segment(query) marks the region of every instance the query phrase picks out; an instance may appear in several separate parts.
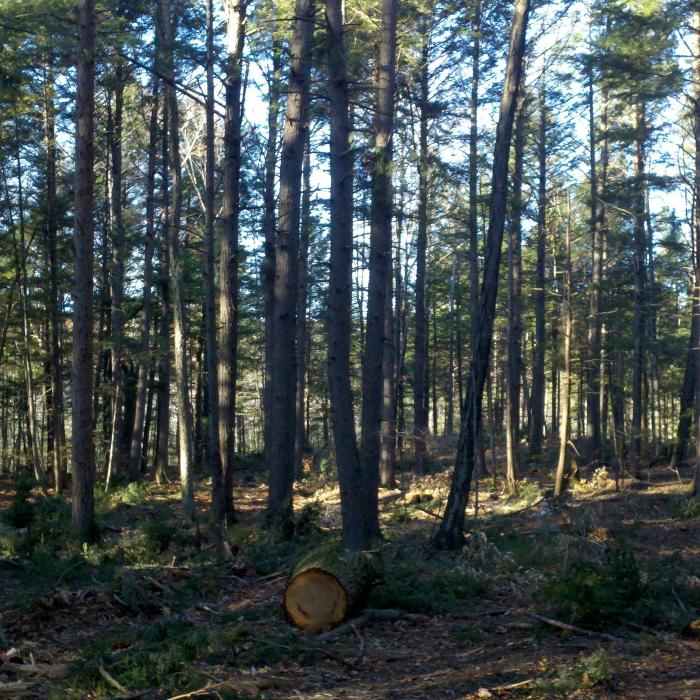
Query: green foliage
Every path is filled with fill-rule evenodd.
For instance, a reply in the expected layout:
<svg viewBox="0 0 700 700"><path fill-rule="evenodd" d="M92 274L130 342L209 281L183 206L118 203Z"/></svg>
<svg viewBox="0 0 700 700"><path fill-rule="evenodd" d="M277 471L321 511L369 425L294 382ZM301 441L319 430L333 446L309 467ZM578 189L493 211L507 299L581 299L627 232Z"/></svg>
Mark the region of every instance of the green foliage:
<svg viewBox="0 0 700 700"><path fill-rule="evenodd" d="M30 500L32 490L36 484L36 480L25 477L18 480L16 486L16 490L10 506L1 517L7 524L15 528L24 528L29 527L34 518L34 503Z"/></svg>
<svg viewBox="0 0 700 700"><path fill-rule="evenodd" d="M552 671L547 678L537 680L532 689L536 697L548 698L561 697L568 697L574 692L583 687L611 688L614 680L614 672L612 660L608 652L602 648L591 655L582 657L573 668L563 668Z"/></svg>
<svg viewBox="0 0 700 700"><path fill-rule="evenodd" d="M616 548L611 551L603 563L581 560L572 562L563 576L552 581L544 587L545 597L563 619L574 624L596 628L605 627L629 616L634 608L640 603L648 591L641 578L639 567L632 553L625 548Z"/></svg>
<svg viewBox="0 0 700 700"><path fill-rule="evenodd" d="M190 670L191 663L211 651L215 641L206 629L192 626L171 617L162 616L147 626L136 629L129 627L121 628L108 637L89 645L83 649L81 662L75 665L69 680L73 690L94 688L96 684L103 685L98 672L99 662L107 664L111 675L128 688L135 690L157 688L182 691L195 690L201 681L198 675ZM105 690L113 691L110 687L104 686Z"/></svg>
<svg viewBox="0 0 700 700"><path fill-rule="evenodd" d="M18 533L16 529L0 522L0 556L4 556L7 557L16 555L20 550L24 539L20 533Z"/></svg>
<svg viewBox="0 0 700 700"><path fill-rule="evenodd" d="M135 505L144 505L148 500L151 488L150 484L144 481L132 482L123 486L118 486L107 493L102 499L105 504L113 507L120 504Z"/></svg>
<svg viewBox="0 0 700 700"><path fill-rule="evenodd" d="M695 498L682 502L679 507L676 516L679 519L694 519L700 517L700 501Z"/></svg>
<svg viewBox="0 0 700 700"><path fill-rule="evenodd" d="M523 479L517 483L517 495L518 499L525 502L526 506L531 506L543 497L544 493L542 487L535 482Z"/></svg>
<svg viewBox="0 0 700 700"><path fill-rule="evenodd" d="M394 608L417 613L444 613L469 608L484 591L484 585L452 562L445 562L434 560L429 562L413 559L404 559L397 557L386 565L384 581L369 594L369 607L386 608Z"/></svg>

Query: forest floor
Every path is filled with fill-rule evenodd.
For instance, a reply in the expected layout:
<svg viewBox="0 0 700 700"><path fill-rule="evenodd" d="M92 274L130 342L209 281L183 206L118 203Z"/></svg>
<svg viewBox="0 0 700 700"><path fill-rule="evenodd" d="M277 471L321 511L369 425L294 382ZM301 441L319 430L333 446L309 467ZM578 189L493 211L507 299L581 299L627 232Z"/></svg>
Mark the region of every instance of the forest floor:
<svg viewBox="0 0 700 700"><path fill-rule="evenodd" d="M700 645L691 622L700 615L700 510L688 502L690 468L677 473L661 465L645 470L642 480L625 479L618 489L603 469L577 484L564 504L554 507L546 497L549 475L531 468L516 497L507 497L489 475L480 479L478 513L470 508L468 540L461 554L426 557L425 544L435 525L449 485L447 464L422 479L400 471L398 489L381 491L385 580L371 593L366 612L328 638L297 632L283 619L281 600L289 563L340 525L338 488L321 477L308 477L296 488L295 507L303 516L293 541L276 543L259 525L267 490L250 465L235 488L240 523L230 530L235 560L218 565L198 528L184 529L178 523L178 485L124 487L98 499L101 543L78 549L64 537L69 515L65 501L32 493L28 501L17 497L13 485L0 481L0 486L0 599L0 698L416 698L700 698ZM206 522L207 481L199 483L197 500L202 522Z"/></svg>

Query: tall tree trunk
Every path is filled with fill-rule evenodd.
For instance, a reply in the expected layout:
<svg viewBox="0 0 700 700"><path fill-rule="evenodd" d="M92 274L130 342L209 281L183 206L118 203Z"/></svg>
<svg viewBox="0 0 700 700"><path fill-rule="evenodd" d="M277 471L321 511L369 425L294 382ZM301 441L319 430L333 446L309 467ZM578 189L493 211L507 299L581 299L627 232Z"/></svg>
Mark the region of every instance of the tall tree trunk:
<svg viewBox="0 0 700 700"><path fill-rule="evenodd" d="M520 470L519 445L522 354L521 286L522 262L521 242L522 236L522 187L525 132L525 104L524 93L518 99L514 144L514 164L511 203L512 207L508 259L508 308L507 331L507 403L506 426L506 487L509 495L514 496L517 491L516 479Z"/></svg>
<svg viewBox="0 0 700 700"><path fill-rule="evenodd" d="M226 519L231 523L235 521L235 513L233 495L233 483L235 448L235 435L234 430L238 365L238 293L241 144L242 93L242 58L245 39L246 5L242 0L225 0L227 36L227 55L225 81L226 108L225 112L223 177L224 187L220 252L220 292L219 305L220 351L218 374L218 388L220 405L218 430L223 476L223 507ZM274 204L272 214L272 229L274 237ZM272 174L274 186L274 163Z"/></svg>
<svg viewBox="0 0 700 700"><path fill-rule="evenodd" d="M77 65L75 176L75 225L74 234L75 256L73 302L72 413L72 530L74 535L83 540L92 540L95 534L94 513L94 489L95 471L92 412L93 390L93 306L93 234L94 180L94 131L95 47L96 25L94 0L78 0L79 46Z"/></svg>
<svg viewBox="0 0 700 700"><path fill-rule="evenodd" d="M307 140L304 158L302 180L303 180L301 208L298 289L296 343L297 362L296 371L295 441L294 471L296 479L301 479L303 475L303 455L306 450L307 444L305 425L306 386L308 338L307 315L309 273L308 269L309 259L309 249L311 230L311 172L310 145Z"/></svg>
<svg viewBox="0 0 700 700"><path fill-rule="evenodd" d="M303 154L309 128L309 109L310 55L315 18L314 0L297 0L291 47L289 83L280 170L280 183L274 280L271 394L269 448L270 487L268 497L268 516L273 527L284 534L290 534L293 523L292 490L294 470L295 403L296 391L296 323L301 186Z"/></svg>
<svg viewBox="0 0 700 700"><path fill-rule="evenodd" d="M369 539L379 534L378 499L380 436L382 408L383 339L387 284L386 279L391 269L391 233L393 200L392 175L393 152L392 143L396 57L397 0L381 0L381 35L378 53L371 182L372 196L370 216L370 253L366 332L362 372L361 461L363 476L366 537Z"/></svg>
<svg viewBox="0 0 700 700"><path fill-rule="evenodd" d="M28 451L28 457L32 466L33 476L38 480L42 478L42 465L39 446L39 434L31 353L31 333L29 317L29 285L27 269L27 262L30 244L26 240L26 227L24 194L18 118L15 118L16 166L16 175L18 186L18 211L19 243L16 236L16 227L12 226L15 255L15 265L20 274L20 293L19 297L21 314L22 330L22 366L24 377L24 388L27 400L26 421L26 432Z"/></svg>
<svg viewBox="0 0 700 700"><path fill-rule="evenodd" d="M151 369L150 342L149 338L152 322L153 257L155 246L155 181L157 162L158 116L158 105L159 78L153 77L151 112L149 126L149 139L147 155L146 194L146 222L143 269L143 309L141 338L133 429L129 453L129 476L132 481L138 479L141 469L149 377Z"/></svg>
<svg viewBox="0 0 700 700"><path fill-rule="evenodd" d="M155 466L157 484L162 483L167 477L169 458L170 408L170 381L171 373L170 350L171 307L170 300L170 270L167 247L169 212L168 194L169 190L168 157L168 102L164 96L163 104L161 196L162 218L159 252L159 277L161 297L161 318L158 342L159 357L157 411L158 415Z"/></svg>
<svg viewBox="0 0 700 700"><path fill-rule="evenodd" d="M273 306L275 272L276 207L275 181L279 125L280 95L282 90L281 59L282 52L281 41L273 37L272 48L272 68L268 85L268 136L264 160L265 176L263 196L264 206L263 224L264 244L264 258L262 266L262 276L264 299L264 319L265 344L263 400L263 420L265 460L268 465L270 461L269 450L272 440L270 431L272 423L271 418L272 400L271 396L272 376Z"/></svg>
<svg viewBox="0 0 700 700"><path fill-rule="evenodd" d="M456 330L457 322L455 304L457 280L457 250L453 247L452 254L452 266L450 278L449 307L449 334L448 338L449 354L448 373L446 385L447 404L446 411L445 436L452 437L454 432L454 390L455 356Z"/></svg>
<svg viewBox="0 0 700 700"><path fill-rule="evenodd" d="M204 290L205 357L208 384L207 401L208 412L206 457L212 481L211 521L213 537L218 557L222 557L224 553L225 501L223 490L222 453L220 446L219 382L217 378L218 365L217 356L215 257L215 136L214 120L215 104L214 81L214 57L213 0L206 0L206 84L205 113L206 147L204 207L205 218L204 235L205 261ZM226 428L231 430L230 415ZM222 255L227 265L230 260ZM222 240L229 237L224 233ZM221 301L227 303L228 299Z"/></svg>
<svg viewBox="0 0 700 700"><path fill-rule="evenodd" d="M111 120L107 123L112 127L108 136L108 140L111 157L110 188L111 234L112 238L110 276L111 318L111 359L112 375L111 408L111 426L105 489L109 489L112 478L122 471L122 454L121 443L123 427L123 394L121 361L123 338L123 315L122 311L124 267L124 230L122 210L122 134L124 83L124 72L121 60L118 58L115 66L114 107Z"/></svg>
<svg viewBox="0 0 700 700"><path fill-rule="evenodd" d="M591 257L592 271L587 336L586 399L587 404L586 419L586 433L589 444L591 458L596 459L600 456L601 442L600 386L600 356L601 352L600 335L600 320L599 316L600 306L602 274L602 258L601 231L598 214L598 191L596 165L596 139L594 113L593 69L591 65L589 72L588 106L589 114L590 195Z"/></svg>
<svg viewBox="0 0 700 700"><path fill-rule="evenodd" d="M700 52L695 58L694 73L693 125L695 144L694 169L695 200L693 233L695 256L694 264L695 270L694 280L695 284L693 299L693 319L692 324L695 328L696 339L700 337ZM694 363L695 394L694 399L696 436L695 440L696 452L696 467L693 488L693 494L696 498L700 492L700 343L696 342L694 348L695 352ZM697 48L700 49L700 9L695 12L694 19L697 36Z"/></svg>
<svg viewBox="0 0 700 700"><path fill-rule="evenodd" d="M46 152L46 219L45 223L48 248L50 284L49 303L50 329L50 340L49 355L51 379L51 415L53 438L53 447L52 451L55 493L61 493L65 490L67 473L64 416L64 407L61 359L61 296L58 283L59 269L57 237L57 189L56 172L57 152L55 140L55 114L53 85L54 71L48 68L44 87L45 101L44 133Z"/></svg>
<svg viewBox="0 0 700 700"><path fill-rule="evenodd" d="M539 110L540 114L538 140L538 199L535 286L534 290L535 336L530 403L529 445L531 456L541 454L545 419L545 354L546 346L545 263L546 241L547 175L546 153L547 143L547 120L546 87L542 79L539 96Z"/></svg>
<svg viewBox="0 0 700 700"><path fill-rule="evenodd" d="M571 382L571 342L573 330L572 283L571 258L571 207L569 195L567 195L567 216L565 240L565 263L564 296L562 306L562 322L564 339L563 354L563 375L561 379L562 385L559 438L559 452L555 478L554 498L561 497L564 486L564 481L567 476L567 452L570 435L570 404Z"/></svg>
<svg viewBox="0 0 700 700"><path fill-rule="evenodd" d="M422 474L426 471L426 452L428 431L427 388L428 320L426 294L426 270L429 204L428 123L429 95L429 77L430 17L425 16L421 22L423 41L421 56L419 83L419 110L418 198L416 252L415 309L414 366L413 386L414 390L414 424L415 466L417 473Z"/></svg>
<svg viewBox="0 0 700 700"><path fill-rule="evenodd" d="M695 288L693 294L693 302L691 314L691 331L681 391L679 413L676 436L671 462L671 466L675 468L685 460L687 451L687 445L693 421L693 408L695 400L696 381L695 374L695 364L698 345L700 344L700 312L696 310L695 297ZM700 283L694 277L693 287L697 288ZM696 138L700 147L700 127ZM700 113L697 117L700 126ZM694 223L694 234L696 225L698 224ZM693 259L693 266L697 264Z"/></svg>
<svg viewBox="0 0 700 700"><path fill-rule="evenodd" d="M493 164L491 197L483 282L481 287L479 321L469 374L466 403L451 486L445 513L438 530L431 540L432 547L455 549L461 547L466 509L475 463L475 441L484 387L488 371L493 329L507 197L508 163L513 124L525 50L525 37L530 4L529 0L516 0L515 4L506 72L498 122Z"/></svg>
<svg viewBox="0 0 700 700"><path fill-rule="evenodd" d="M395 488L395 478L394 474L396 443L396 409L395 374L396 360L395 345L396 341L395 334L396 327L392 304L393 292L393 276L391 272L387 276L387 286L385 304L383 362L382 413L379 477L380 486L387 488Z"/></svg>
<svg viewBox="0 0 700 700"><path fill-rule="evenodd" d="M343 523L343 542L348 549L359 550L365 548L369 542L364 521L362 474L356 437L352 390L350 380L351 312L352 300L353 155L350 146L350 126L348 106L348 88L342 0L328 0L326 4L326 16L329 52L329 74L328 87L330 102L330 161L331 183L330 210L330 270L328 304L328 347L329 381L334 446L340 484L341 508Z"/></svg>
<svg viewBox="0 0 700 700"><path fill-rule="evenodd" d="M480 309L479 296L479 230L478 165L479 161L478 144L478 120L481 46L482 0L472 0L471 22L472 40L472 75L470 101L469 164L468 168L469 196L469 226L470 292L470 338L472 356L475 351ZM479 416L475 431L477 465L479 472L486 472L483 433L481 427L480 408ZM460 424L463 420L465 411L464 401L471 400L467 394L460 401Z"/></svg>
<svg viewBox="0 0 700 700"><path fill-rule="evenodd" d="M173 321L176 388L176 402L178 414L178 445L183 516L186 523L194 519L193 464L193 426L189 392L185 303L183 289L183 275L179 237L180 233L182 201L182 178L179 139L179 110L174 82L175 78L174 57L176 17L171 16L170 0L161 0L161 7L163 26L162 30L164 49L165 94L168 105L168 156L171 196L167 236Z"/></svg>
<svg viewBox="0 0 700 700"><path fill-rule="evenodd" d="M634 350L632 389L631 458L634 472L637 477L640 473L643 438L642 432L643 404L643 379L645 360L646 316L645 311L645 270L646 248L644 217L645 209L644 189L645 185L645 146L647 131L646 124L645 105L641 104L636 107L634 170Z"/></svg>

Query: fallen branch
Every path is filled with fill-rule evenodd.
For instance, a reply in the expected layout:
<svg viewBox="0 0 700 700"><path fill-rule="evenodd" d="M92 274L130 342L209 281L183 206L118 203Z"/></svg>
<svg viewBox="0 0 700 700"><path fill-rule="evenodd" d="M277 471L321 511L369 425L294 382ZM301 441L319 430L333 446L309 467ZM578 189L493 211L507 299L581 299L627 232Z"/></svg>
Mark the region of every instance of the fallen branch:
<svg viewBox="0 0 700 700"><path fill-rule="evenodd" d="M213 689L222 687L226 685L230 685L231 681L225 681L217 683L209 683L205 686L197 690L186 693L173 696L171 696L166 700L182 700L186 698L195 697L199 695L207 694Z"/></svg>
<svg viewBox="0 0 700 700"><path fill-rule="evenodd" d="M601 632L597 632L569 624L555 619L549 618L534 613L530 615L539 621L543 623L561 630L590 637L601 637L613 641L621 641L619 638L609 634Z"/></svg>
<svg viewBox="0 0 700 700"><path fill-rule="evenodd" d="M24 696L31 692L31 685L25 682L17 681L18 682L4 683L0 683L0 697L13 699Z"/></svg>
<svg viewBox="0 0 700 700"><path fill-rule="evenodd" d="M67 673L67 668L65 665L53 664L24 664L11 662L7 662L0 664L0 672L5 672L17 675L30 675L43 676L56 679L64 677Z"/></svg>
<svg viewBox="0 0 700 700"><path fill-rule="evenodd" d="M115 679L107 670L102 659L99 659L98 670L101 677L110 685L124 695L130 696L133 694L129 690Z"/></svg>
<svg viewBox="0 0 700 700"><path fill-rule="evenodd" d="M400 610L392 609L377 609L367 608L362 615L352 620L319 635L316 640L324 642L329 641L338 637L342 636L355 628L363 627L373 621L392 621L405 620L419 622L429 619L429 617L425 615L414 613L408 613Z"/></svg>
<svg viewBox="0 0 700 700"><path fill-rule="evenodd" d="M496 686L489 689L492 692L499 692L511 690L528 686L534 683L535 679L526 679L522 681L511 683L509 684Z"/></svg>

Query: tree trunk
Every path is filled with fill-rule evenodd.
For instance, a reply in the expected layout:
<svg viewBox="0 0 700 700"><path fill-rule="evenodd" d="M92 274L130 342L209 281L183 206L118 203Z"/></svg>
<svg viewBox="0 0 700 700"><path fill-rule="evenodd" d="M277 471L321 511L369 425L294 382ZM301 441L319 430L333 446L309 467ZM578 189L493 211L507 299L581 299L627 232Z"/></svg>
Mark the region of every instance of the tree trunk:
<svg viewBox="0 0 700 700"><path fill-rule="evenodd" d="M54 72L50 67L47 72L44 88L45 98L45 117L44 121L46 154L46 232L48 248L50 284L49 298L50 334L49 358L51 379L51 421L53 437L52 451L55 493L61 493L65 490L67 473L64 416L64 407L61 359L61 295L58 282L59 268L57 238L57 193L56 170L57 152L55 140L55 114L53 84Z"/></svg>
<svg viewBox="0 0 700 700"><path fill-rule="evenodd" d="M530 455L535 456L541 454L545 420L545 367L546 335L545 272L547 185L546 151L547 145L547 120L546 87L543 79L540 87L539 102L540 116L538 142L538 199L535 285L534 289L535 341L532 375L532 385L530 397L530 414L529 437Z"/></svg>
<svg viewBox="0 0 700 700"><path fill-rule="evenodd" d="M561 405L560 415L561 419L559 433L559 452L555 478L554 498L561 497L564 486L564 481L567 476L567 453L570 431L571 358L571 342L573 331L572 285L571 258L571 207L570 200L567 194L567 216L565 246L565 263L564 296L562 306L562 320L564 340L563 355L563 367Z"/></svg>
<svg viewBox="0 0 700 700"><path fill-rule="evenodd" d="M111 157L110 198L111 226L110 231L112 239L110 277L111 313L111 362L112 372L111 397L111 426L105 489L109 489L113 477L119 475L122 469L122 455L121 442L123 427L123 396L122 373L123 317L122 311L124 267L124 229L122 211L122 134L124 83L124 69L118 58L114 70L115 79L114 94L114 110L110 121L108 112L108 140Z"/></svg>
<svg viewBox="0 0 700 700"><path fill-rule="evenodd" d="M352 550L364 549L368 543L362 498L362 473L356 437L352 390L350 379L350 353L352 326L351 316L352 296L353 153L350 147L350 127L348 107L348 89L342 0L327 0L326 11L329 53L330 143L330 164L331 184L330 207L330 269L328 303L328 348L329 380L334 448L340 486L344 546Z"/></svg>
<svg viewBox="0 0 700 700"><path fill-rule="evenodd" d="M95 46L96 24L94 0L78 0L79 46L77 65L75 172L75 218L74 241L75 246L72 380L72 530L74 535L82 540L92 540L95 534L94 513L94 488L95 472L92 411L93 391L93 307L93 218L94 196L94 110Z"/></svg>
<svg viewBox="0 0 700 700"><path fill-rule="evenodd" d="M162 148L162 172L161 177L162 199L162 221L159 252L159 276L161 296L161 319L158 343L159 347L159 356L157 411L158 416L155 465L156 469L156 481L160 484L166 479L169 461L170 400L170 381L171 373L170 350L170 329L171 325L170 314L170 271L167 247L169 211L168 195L169 189L168 160L168 100L164 98L163 105Z"/></svg>
<svg viewBox="0 0 700 700"><path fill-rule="evenodd" d="M391 232L393 201L392 174L393 153L392 144L396 59L397 0L382 0L381 21L381 35L378 54L371 183L372 197L370 216L370 256L365 349L364 349L362 373L361 461L363 476L366 537L369 539L379 534L378 499L380 436L382 408L383 339L387 284L386 277L391 271Z"/></svg>
<svg viewBox="0 0 700 700"><path fill-rule="evenodd" d="M206 147L204 207L205 218L204 233L205 264L204 285L204 310L206 371L208 381L207 404L208 411L206 456L212 483L211 519L213 540L219 557L223 556L225 517L222 466L222 453L220 449L219 392L216 333L215 232L215 141L214 118L215 104L214 81L214 59L213 0L206 0L206 84L205 113ZM228 264L230 260L222 255L222 261ZM221 238L226 240L228 235L224 233ZM230 419L226 429L231 430ZM235 373L232 379L235 383Z"/></svg>
<svg viewBox="0 0 700 700"><path fill-rule="evenodd" d="M219 416L218 435L223 474L223 501L220 505L223 509L227 520L231 523L236 520L233 497L233 481L235 450L235 436L234 432L238 370L238 294L241 144L242 90L242 58L245 39L246 6L243 1L225 0L227 23L227 54L225 84L226 107L224 129L224 152L223 173L224 187L220 252L220 281L219 304L220 352L218 372L219 396ZM272 229L274 237L274 206L272 212ZM274 163L272 174L274 183Z"/></svg>
<svg viewBox="0 0 700 700"><path fill-rule="evenodd" d="M303 154L309 128L308 117L309 108L310 56L315 17L314 0L297 0L292 38L288 95L281 156L279 201L274 279L272 357L270 405L269 455L270 485L268 497L268 517L273 527L284 534L290 534L293 522L292 489L294 474L294 456L296 377L296 327L300 205Z"/></svg>
<svg viewBox="0 0 700 700"><path fill-rule="evenodd" d="M521 248L522 230L522 186L525 131L525 99L522 93L518 100L514 145L514 165L511 202L512 207L508 261L508 308L507 331L507 403L506 426L506 488L509 495L514 496L517 491L516 479L520 470L519 447L521 380L522 370L522 322L521 318L522 256Z"/></svg>
<svg viewBox="0 0 700 700"><path fill-rule="evenodd" d="M265 357L264 368L263 413L264 444L266 463L270 462L268 449L272 442L272 437L270 432L272 401L271 395L272 377L273 303L275 274L276 207L275 186L276 161L279 128L278 123L280 107L280 94L282 89L281 66L281 42L273 37L272 52L272 68L268 94L268 136L265 154L265 180L263 196L264 204L263 229L264 237L264 258L262 268L265 326Z"/></svg>
<svg viewBox="0 0 700 700"><path fill-rule="evenodd" d="M165 94L168 105L168 124L169 128L168 155L171 195L167 237L173 322L176 387L176 402L178 414L178 445L183 516L186 523L194 519L194 498L192 474L193 460L193 427L189 393L185 302L183 290L183 274L180 249L180 234L182 199L182 178L179 139L179 110L174 82L175 78L174 57L176 17L171 16L170 0L161 0L163 27L165 86Z"/></svg>
<svg viewBox="0 0 700 700"><path fill-rule="evenodd" d="M693 297L693 324L696 338L700 337L700 54L695 58L694 75L693 125L695 145L694 168L695 202L693 234L695 255L694 265L695 271L694 279L695 285ZM694 348L695 409L696 447L696 465L692 496L697 497L700 492L700 343L696 341ZM700 30L700 9L695 12L694 18L696 31ZM700 32L697 36L697 45L700 49Z"/></svg>
<svg viewBox="0 0 700 700"><path fill-rule="evenodd" d="M643 379L645 360L646 317L645 310L645 270L646 248L644 219L645 207L644 191L645 175L645 159L646 125L645 106L640 104L636 109L634 171L634 351L632 389L631 458L635 477L640 475L643 438L642 432L643 404Z"/></svg>
<svg viewBox="0 0 700 700"><path fill-rule="evenodd" d="M303 557L293 568L284 592L284 610L288 619L299 629L318 632L329 629L343 621L365 599L368 592L378 579L379 570L377 561L371 554L360 552L350 553L333 541L313 550ZM337 0L329 0L327 6L332 4Z"/></svg>
<svg viewBox="0 0 700 700"><path fill-rule="evenodd" d="M138 479L141 470L146 412L148 383L151 367L149 335L152 322L153 257L155 246L155 181L157 161L158 117L158 98L159 78L153 77L151 112L149 126L149 136L146 184L146 222L143 270L143 310L141 338L133 429L129 454L129 476L132 481Z"/></svg>
<svg viewBox="0 0 700 700"><path fill-rule="evenodd" d="M491 197L483 282L481 286L479 321L475 346L473 350L466 395L466 406L462 423L454 471L447 506L439 528L431 540L432 547L455 549L460 547L462 542L465 514L475 462L475 441L484 387L488 371L494 320L507 196L508 161L516 104L520 83L525 45L525 36L530 4L529 0L516 0L514 11L506 73L501 101L494 154Z"/></svg>
<svg viewBox="0 0 700 700"><path fill-rule="evenodd" d="M593 70L590 66L589 71L589 89L588 94L589 128L590 183L591 260L592 270L587 337L586 395L587 409L586 433L589 444L591 458L596 459L600 456L601 442L600 386L600 356L601 352L600 335L600 321L599 317L602 275L602 258L601 231L598 214L598 192L595 149L596 142L594 111Z"/></svg>
<svg viewBox="0 0 700 700"><path fill-rule="evenodd" d="M457 278L457 250L453 247L452 254L452 266L450 278L449 307L449 329L448 344L449 355L448 372L446 386L447 403L446 412L445 435L452 438L454 431L454 390L455 356L456 330L457 321L455 311L455 305Z"/></svg>
<svg viewBox="0 0 700 700"><path fill-rule="evenodd" d="M427 251L429 191L428 138L429 80L429 66L430 18L424 16L422 24L423 43L421 57L419 84L419 109L418 198L416 251L415 308L414 369L413 383L414 393L414 425L415 467L418 475L426 472L426 442L428 434L427 387L428 321L426 295L426 265Z"/></svg>
<svg viewBox="0 0 700 700"><path fill-rule="evenodd" d="M307 355L307 341L308 337L307 322L307 312L309 273L308 269L309 259L309 247L311 231L311 174L310 145L307 140L304 159L302 180L303 184L301 209L298 289L296 344L297 362L296 371L295 441L294 471L296 479L301 479L303 475L303 455L307 447L305 424Z"/></svg>

